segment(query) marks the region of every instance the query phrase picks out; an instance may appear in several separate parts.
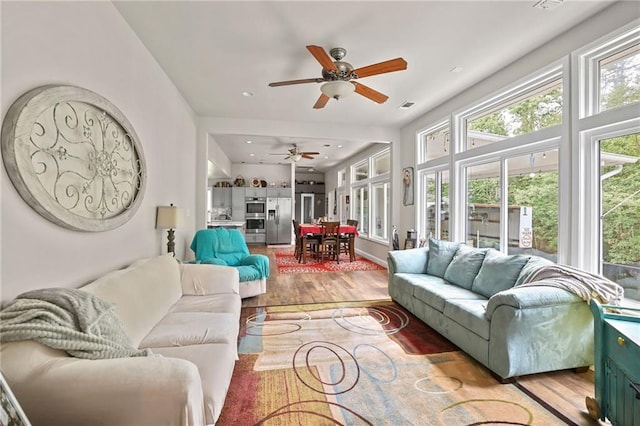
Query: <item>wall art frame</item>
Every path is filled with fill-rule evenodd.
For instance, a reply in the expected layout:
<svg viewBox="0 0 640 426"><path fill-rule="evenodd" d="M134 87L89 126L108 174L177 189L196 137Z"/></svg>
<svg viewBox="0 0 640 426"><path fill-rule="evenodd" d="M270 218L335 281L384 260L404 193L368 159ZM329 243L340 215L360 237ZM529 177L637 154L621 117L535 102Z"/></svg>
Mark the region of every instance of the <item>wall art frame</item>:
<svg viewBox="0 0 640 426"><path fill-rule="evenodd" d="M403 175L402 179L403 187L403 206L409 206L414 204L414 171L413 167L407 167L402 170Z"/></svg>
<svg viewBox="0 0 640 426"><path fill-rule="evenodd" d="M2 123L1 146L4 163L11 182L27 204L47 220L71 230L96 232L114 229L122 225L132 218L142 201L146 185L146 165L140 141L131 124L117 107L99 94L80 87L60 85L47 85L32 89L20 96L10 107Z"/></svg>

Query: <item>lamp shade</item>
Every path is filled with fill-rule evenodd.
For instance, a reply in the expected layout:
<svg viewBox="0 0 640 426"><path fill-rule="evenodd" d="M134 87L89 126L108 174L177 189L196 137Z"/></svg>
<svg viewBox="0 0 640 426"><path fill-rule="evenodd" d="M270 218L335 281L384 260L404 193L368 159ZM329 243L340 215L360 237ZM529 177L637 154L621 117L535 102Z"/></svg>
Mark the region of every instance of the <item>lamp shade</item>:
<svg viewBox="0 0 640 426"><path fill-rule="evenodd" d="M355 85L347 81L339 80L325 82L320 88L321 92L330 98L339 99L349 95L355 91Z"/></svg>
<svg viewBox="0 0 640 426"><path fill-rule="evenodd" d="M172 204L169 206L157 206L157 212L156 229L170 229L177 228L178 224L178 208Z"/></svg>

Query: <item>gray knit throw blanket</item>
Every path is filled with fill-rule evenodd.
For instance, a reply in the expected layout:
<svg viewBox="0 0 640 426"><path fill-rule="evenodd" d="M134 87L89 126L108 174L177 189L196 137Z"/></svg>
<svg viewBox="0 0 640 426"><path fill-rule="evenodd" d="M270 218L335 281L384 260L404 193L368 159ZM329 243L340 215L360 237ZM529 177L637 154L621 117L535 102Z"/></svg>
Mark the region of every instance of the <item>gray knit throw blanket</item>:
<svg viewBox="0 0 640 426"><path fill-rule="evenodd" d="M87 292L75 289L51 288L31 291L20 295L0 312L0 343L27 340L33 340L55 349L66 351L70 356L88 359L102 359L152 355L149 350L140 350L133 346L120 320L113 311L113 305Z"/></svg>
<svg viewBox="0 0 640 426"><path fill-rule="evenodd" d="M545 265L540 268L529 275L525 281L517 287L542 286L550 286L562 289L573 293L579 296L588 303L593 298L599 302L604 304L619 305L624 293L624 289L619 285L602 276L590 273L565 265Z"/></svg>

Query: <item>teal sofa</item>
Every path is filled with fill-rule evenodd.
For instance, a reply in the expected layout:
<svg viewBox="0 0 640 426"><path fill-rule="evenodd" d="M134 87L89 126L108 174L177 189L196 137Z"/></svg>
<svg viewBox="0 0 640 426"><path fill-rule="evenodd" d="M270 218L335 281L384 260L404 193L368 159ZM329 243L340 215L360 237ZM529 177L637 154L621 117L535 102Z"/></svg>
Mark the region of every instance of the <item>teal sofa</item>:
<svg viewBox="0 0 640 426"><path fill-rule="evenodd" d="M588 304L580 297L565 290L548 286L520 286L528 276L542 266L553 262L537 256L506 255L496 250L473 248L465 244L431 239L427 247L408 250L390 251L388 255L388 290L391 298L489 369L502 381L507 382L518 376L549 371L591 366L594 358L593 321Z"/></svg>

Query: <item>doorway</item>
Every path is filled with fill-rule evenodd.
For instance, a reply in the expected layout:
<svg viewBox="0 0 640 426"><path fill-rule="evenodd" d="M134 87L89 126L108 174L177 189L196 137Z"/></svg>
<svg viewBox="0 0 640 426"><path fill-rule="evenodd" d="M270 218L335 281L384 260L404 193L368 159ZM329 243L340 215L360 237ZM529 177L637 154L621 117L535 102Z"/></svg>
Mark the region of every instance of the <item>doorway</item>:
<svg viewBox="0 0 640 426"><path fill-rule="evenodd" d="M301 223L312 223L312 219L315 217L314 212L314 203L315 205L314 198L315 198L313 193L301 193L300 211L300 215Z"/></svg>

